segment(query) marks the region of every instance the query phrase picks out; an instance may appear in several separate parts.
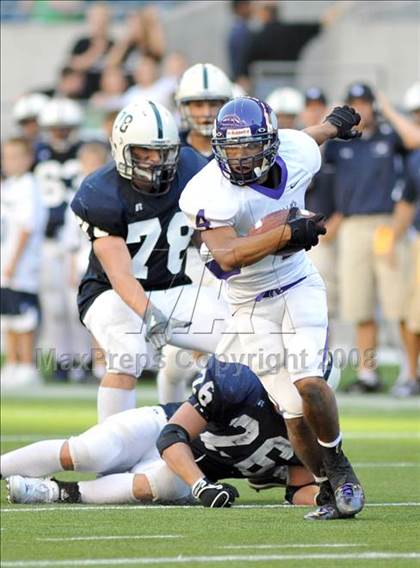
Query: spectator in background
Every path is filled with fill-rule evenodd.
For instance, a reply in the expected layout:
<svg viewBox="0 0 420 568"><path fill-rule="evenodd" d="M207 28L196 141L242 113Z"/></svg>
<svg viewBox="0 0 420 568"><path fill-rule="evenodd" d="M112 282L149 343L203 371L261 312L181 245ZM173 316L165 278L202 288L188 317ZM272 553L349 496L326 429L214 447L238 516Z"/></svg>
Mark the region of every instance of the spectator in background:
<svg viewBox="0 0 420 568"><path fill-rule="evenodd" d="M47 96L41 93L30 93L20 97L13 107L13 119L18 126L21 132L21 135L33 145L36 145L39 140L40 132L38 119L43 107L49 100Z"/></svg>
<svg viewBox="0 0 420 568"><path fill-rule="evenodd" d="M81 100L85 98L86 75L82 72L74 69L68 66L66 66L61 69L57 83L53 88L44 90L43 93L49 97L63 97L75 100Z"/></svg>
<svg viewBox="0 0 420 568"><path fill-rule="evenodd" d="M129 88L124 95L123 100L125 106L141 98L151 99L156 102L160 103L167 107L171 107L173 100L173 96L176 89L177 81L177 77L170 75L159 77L158 65L155 60L150 57L143 56L140 60L134 74L135 81L135 85Z"/></svg>
<svg viewBox="0 0 420 568"><path fill-rule="evenodd" d="M278 2L272 1L259 0L255 5L255 14L262 26L261 30L253 33L249 45L242 67L239 73L242 77L249 78L250 66L253 62L262 61L297 61L301 51L305 44L319 33L321 29L321 23L288 23L282 22L279 16Z"/></svg>
<svg viewBox="0 0 420 568"><path fill-rule="evenodd" d="M126 78L123 71L120 67L107 67L102 74L100 82L100 90L91 97L90 101L94 108L107 111L120 110L123 106L123 95L126 91L128 86Z"/></svg>
<svg viewBox="0 0 420 568"><path fill-rule="evenodd" d="M41 249L45 227L46 215L38 185L34 176L30 171L34 158L31 143L23 138L13 138L5 142L2 147L2 171L6 178L2 183L1 192L1 317L2 327L6 334L6 364L1 374L1 387L24 387L38 384L42 381L34 364L34 335L40 321L40 315L38 295L41 259Z"/></svg>
<svg viewBox="0 0 420 568"><path fill-rule="evenodd" d="M251 38L251 33L249 24L252 16L252 2L248 0L231 0L231 9L234 15L234 20L228 36L227 42L229 65L230 73L232 81L236 81L242 76Z"/></svg>
<svg viewBox="0 0 420 568"><path fill-rule="evenodd" d="M314 176L305 196L307 210L323 213L326 219L327 234L320 237L319 245L307 253L323 277L327 291L329 318L337 317L338 313L337 248L337 236L343 215L336 210L336 203L333 170L331 166L323 161L319 172ZM302 128L307 128L322 123L327 113L327 100L325 95L318 87L312 87L305 92L305 105L301 115ZM322 153L324 152L326 145L320 147Z"/></svg>
<svg viewBox="0 0 420 568"><path fill-rule="evenodd" d="M120 40L113 46L108 55L107 60L107 65L112 66L121 66L129 80L135 74L139 64L139 59L145 56L152 59L158 63L162 60L165 52L165 42L163 29L157 8L152 5L140 11L133 12L128 15L124 34Z"/></svg>
<svg viewBox="0 0 420 568"><path fill-rule="evenodd" d="M75 70L84 73L86 77L82 98L87 99L99 89L100 78L105 65L106 57L113 44L109 31L110 15L108 6L104 3L93 3L89 10L87 19L89 30L89 35L81 38L75 43L71 51L71 55L69 66Z"/></svg>
<svg viewBox="0 0 420 568"><path fill-rule="evenodd" d="M391 226L395 195L399 188L404 175L401 154L416 147L408 122L393 121L394 130L388 123L379 120L375 107L375 98L371 88L366 84L356 83L349 87L346 100L361 116L362 138L350 142L329 142L325 151L325 160L334 167L337 211L343 215L339 236L339 291L343 318L356 324L356 339L360 360L357 382L350 388L364 392L378 391L381 387L376 368L375 354L377 333L375 315L377 295L385 319L398 322L403 318L403 296L405 273L403 269L404 248L401 242L398 252L398 267L391 268L382 254L387 249L391 234Z"/></svg>
<svg viewBox="0 0 420 568"><path fill-rule="evenodd" d="M325 94L319 87L310 87L305 92L305 104L301 115L301 119L306 128L312 126L322 123L327 114L327 99Z"/></svg>
<svg viewBox="0 0 420 568"><path fill-rule="evenodd" d="M266 101L276 114L279 128L287 128L295 129L299 126L297 122L304 105L304 99L302 95L298 90L291 87L283 87L275 90L267 96Z"/></svg>
<svg viewBox="0 0 420 568"><path fill-rule="evenodd" d="M387 257L391 266L395 266L397 256L396 249L398 242L404 235L411 224L415 231L407 277L409 285L405 296L404 317L401 327L403 343L406 351L407 361L406 367L402 371L391 393L398 397L407 397L420 394L420 377L418 369L420 350L420 150L414 150L408 157L406 165L406 183L401 200L396 205L393 216L392 225L393 232ZM420 82L416 82L406 93L404 99L404 108L411 116L413 125L420 136ZM384 113L393 115L397 114L382 95L381 104ZM406 120L401 115L397 120Z"/></svg>

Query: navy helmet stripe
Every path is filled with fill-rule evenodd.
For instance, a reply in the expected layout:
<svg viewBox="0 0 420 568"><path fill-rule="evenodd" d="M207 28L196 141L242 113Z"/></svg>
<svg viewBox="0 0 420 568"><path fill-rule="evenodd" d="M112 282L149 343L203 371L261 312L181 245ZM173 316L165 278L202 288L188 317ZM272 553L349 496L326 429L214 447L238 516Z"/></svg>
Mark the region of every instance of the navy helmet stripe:
<svg viewBox="0 0 420 568"><path fill-rule="evenodd" d="M209 89L208 88L208 70L206 64L204 64L203 67L203 85L205 90Z"/></svg>
<svg viewBox="0 0 420 568"><path fill-rule="evenodd" d="M157 138L159 139L163 139L163 127L162 118L157 107L153 101L148 101L155 115L157 123Z"/></svg>

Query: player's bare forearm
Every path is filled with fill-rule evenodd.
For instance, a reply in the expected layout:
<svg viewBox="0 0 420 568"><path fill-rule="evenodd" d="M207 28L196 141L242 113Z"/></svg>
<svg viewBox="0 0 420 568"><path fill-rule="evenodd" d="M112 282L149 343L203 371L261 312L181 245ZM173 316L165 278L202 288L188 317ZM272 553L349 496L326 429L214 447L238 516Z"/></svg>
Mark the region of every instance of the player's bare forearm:
<svg viewBox="0 0 420 568"><path fill-rule="evenodd" d="M206 244L216 261L224 271L228 271L245 266L251 265L259 261L267 256L276 252L287 245L291 237L291 230L289 225L282 225L271 230L259 235L242 237L238 236L233 228L229 227L224 227L208 230L202 233L204 243Z"/></svg>
<svg viewBox="0 0 420 568"><path fill-rule="evenodd" d="M321 123L322 124L309 127L303 130L307 134L314 139L316 143L320 146L328 140L336 137L338 132L335 126L328 122Z"/></svg>
<svg viewBox="0 0 420 568"><path fill-rule="evenodd" d="M197 480L202 478L204 474L195 462L193 454L189 445L184 443L176 443L168 448L162 453L162 457L173 472L190 485L194 484ZM189 402L185 402L176 412L169 421L170 424L176 424L185 429L191 439L195 439L205 429L207 422Z"/></svg>
<svg viewBox="0 0 420 568"><path fill-rule="evenodd" d="M176 443L163 452L162 457L165 461L170 469L188 485L193 485L198 480L204 477L204 474L195 462L194 457L190 448L187 444L181 443Z"/></svg>
<svg viewBox="0 0 420 568"><path fill-rule="evenodd" d="M124 302L138 314L143 317L147 309L148 303L148 299L142 286L132 273L132 265L130 255L123 238L110 236L94 240L93 247L94 252L101 264L115 292L121 297Z"/></svg>

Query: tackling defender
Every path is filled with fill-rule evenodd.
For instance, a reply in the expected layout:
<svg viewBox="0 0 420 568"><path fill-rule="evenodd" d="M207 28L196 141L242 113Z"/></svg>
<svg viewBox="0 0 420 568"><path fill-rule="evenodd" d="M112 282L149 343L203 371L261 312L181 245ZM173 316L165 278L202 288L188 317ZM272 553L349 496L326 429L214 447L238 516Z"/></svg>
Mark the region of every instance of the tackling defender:
<svg viewBox="0 0 420 568"><path fill-rule="evenodd" d="M364 502L363 489L342 450L336 403L333 393L322 380L327 341L327 311L325 285L304 251L318 244L318 235L326 233L319 214L309 218L298 211L304 207L305 192L314 174L319 170L321 159L318 145L330 138L353 138L359 135L354 129L361 119L350 107L336 107L322 125L309 128L304 132L286 129L278 131L276 116L267 104L255 98L243 97L227 103L218 113L213 134L213 146L215 158L190 181L181 196L180 205L193 228L201 231L203 240L212 255L220 277L225 279L233 318L217 350L218 356L233 361L245 361L259 377L271 398L278 406L286 421L290 440L298 455L320 481L328 478L334 490L338 512L343 515L353 515L362 509ZM248 235L266 216L282 210L290 210L290 217L277 226L254 236Z"/></svg>
<svg viewBox="0 0 420 568"><path fill-rule="evenodd" d="M111 142L114 160L85 179L70 205L93 244L89 265L80 285L78 301L81 319L105 352L107 361L107 374L103 377L98 394L98 413L100 421L112 414L135 407L135 391L136 379L151 360L158 363L156 353L168 342L184 348L213 353L229 313L211 289L194 287L185 272L185 253L192 234L184 214L179 210L178 202L180 194L186 184L207 162L191 148L180 149L177 127L171 114L163 106L145 100L128 106L120 112L114 123Z"/></svg>
<svg viewBox="0 0 420 568"><path fill-rule="evenodd" d="M292 504L309 505L320 504L328 500L328 492L325 487L320 491L311 474L302 467L288 440L284 421L278 414L257 377L246 367L240 364L222 363L211 356L206 372L194 383L192 396L184 404L178 403L129 410L110 417L104 422L69 440L45 440L5 454L1 458L1 476L8 479L10 498L13 502L26 503L59 501L91 503L122 503L143 501L182 502L191 500L191 492L205 506L214 507L230 506L238 495L232 486L217 481L226 478L249 478L256 487L268 476L276 479L276 485L286 484L286 500ZM185 426L177 428L190 443L190 453L177 466L198 471L199 479L206 477L206 486L187 476L177 477L158 455L156 440L166 460L176 447L168 448L168 441L175 435L174 424L167 425L167 420L173 415L171 421ZM20 476L43 476L62 470L90 471L104 476L96 480L67 483L55 480L26 478ZM288 469L287 481L284 477L284 469Z"/></svg>

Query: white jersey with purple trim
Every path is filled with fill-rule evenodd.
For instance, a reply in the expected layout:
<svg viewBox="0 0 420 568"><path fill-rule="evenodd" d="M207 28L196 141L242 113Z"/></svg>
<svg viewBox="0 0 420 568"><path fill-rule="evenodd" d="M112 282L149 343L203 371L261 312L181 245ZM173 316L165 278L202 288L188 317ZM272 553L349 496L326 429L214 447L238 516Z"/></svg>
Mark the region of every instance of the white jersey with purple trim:
<svg viewBox="0 0 420 568"><path fill-rule="evenodd" d="M269 214L280 210L294 207L305 208L305 192L312 178L321 166L321 156L319 148L315 141L304 132L290 129L279 130L280 145L276 162L281 171L281 179L277 188L271 189L254 183L246 186L235 185L225 178L214 159L192 178L185 188L180 199L180 206L194 229L204 230L227 226L233 227L239 236L245 236L256 223ZM228 273L223 272L210 258L209 267L218 269L218 277L227 280L228 300L234 305L254 300L261 294L267 291L285 287L315 272L315 268L303 250L290 256L270 255L256 263Z"/></svg>

